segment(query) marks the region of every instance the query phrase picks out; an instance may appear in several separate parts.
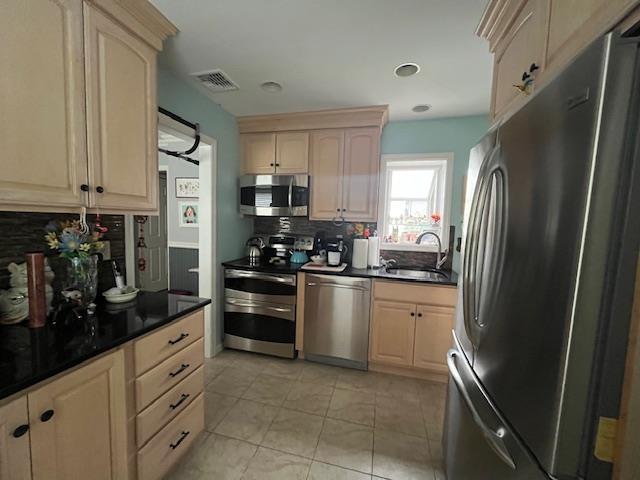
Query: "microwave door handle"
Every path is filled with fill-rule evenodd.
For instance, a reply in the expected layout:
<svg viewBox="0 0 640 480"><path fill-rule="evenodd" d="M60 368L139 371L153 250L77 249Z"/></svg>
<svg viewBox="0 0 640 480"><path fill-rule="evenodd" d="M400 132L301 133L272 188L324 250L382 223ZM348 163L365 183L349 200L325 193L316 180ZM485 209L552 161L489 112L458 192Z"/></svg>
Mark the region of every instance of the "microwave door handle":
<svg viewBox="0 0 640 480"><path fill-rule="evenodd" d="M293 207L292 202L293 204L293 189L294 179L293 175L290 179L289 183L288 196L288 206L290 211L292 211Z"/></svg>
<svg viewBox="0 0 640 480"><path fill-rule="evenodd" d="M494 430L487 426L477 410L469 394L456 365L456 358L460 356L457 351L452 349L447 354L447 366L452 379L471 415L474 421L483 434L488 444L501 460L512 469L516 470L516 464L507 449L503 439L506 434L506 430L502 425Z"/></svg>

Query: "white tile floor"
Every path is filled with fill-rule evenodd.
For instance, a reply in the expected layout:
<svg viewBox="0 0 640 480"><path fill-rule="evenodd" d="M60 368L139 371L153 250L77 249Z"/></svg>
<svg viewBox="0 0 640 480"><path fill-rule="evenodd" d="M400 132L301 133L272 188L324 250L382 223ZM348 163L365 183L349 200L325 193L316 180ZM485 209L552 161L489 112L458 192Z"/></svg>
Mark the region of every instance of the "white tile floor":
<svg viewBox="0 0 640 480"><path fill-rule="evenodd" d="M446 386L403 377L331 367L299 360L293 361L228 350L205 363L205 402L206 430L198 439L192 449L168 477L173 480L181 479L340 480L360 480L380 478L395 480L443 480L441 442Z"/></svg>

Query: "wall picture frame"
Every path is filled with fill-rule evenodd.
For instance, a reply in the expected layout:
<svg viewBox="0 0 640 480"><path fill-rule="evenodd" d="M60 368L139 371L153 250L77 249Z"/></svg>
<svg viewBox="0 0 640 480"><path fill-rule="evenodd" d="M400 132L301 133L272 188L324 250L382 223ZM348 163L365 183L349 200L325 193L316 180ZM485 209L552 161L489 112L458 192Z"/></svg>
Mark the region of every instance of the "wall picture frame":
<svg viewBox="0 0 640 480"><path fill-rule="evenodd" d="M175 189L177 198L199 198L200 185L198 177L175 177Z"/></svg>
<svg viewBox="0 0 640 480"><path fill-rule="evenodd" d="M199 203L196 201L191 201L189 202L179 202L179 226L182 227L194 228L198 228L199 224Z"/></svg>

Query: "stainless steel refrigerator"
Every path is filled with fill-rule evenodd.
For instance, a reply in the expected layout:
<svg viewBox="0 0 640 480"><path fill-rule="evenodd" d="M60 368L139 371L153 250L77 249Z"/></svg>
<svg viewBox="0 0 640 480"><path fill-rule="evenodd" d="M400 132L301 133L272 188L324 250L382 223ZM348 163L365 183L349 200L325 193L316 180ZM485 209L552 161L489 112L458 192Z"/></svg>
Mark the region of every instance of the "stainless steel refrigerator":
<svg viewBox="0 0 640 480"><path fill-rule="evenodd" d="M447 358L450 373L443 445L448 480L603 479L610 476L611 464L593 452L600 417L617 417L640 234L639 117L638 109L640 92L638 40L610 34L595 42L517 112L500 123L471 151L463 239L463 262L453 344Z"/></svg>

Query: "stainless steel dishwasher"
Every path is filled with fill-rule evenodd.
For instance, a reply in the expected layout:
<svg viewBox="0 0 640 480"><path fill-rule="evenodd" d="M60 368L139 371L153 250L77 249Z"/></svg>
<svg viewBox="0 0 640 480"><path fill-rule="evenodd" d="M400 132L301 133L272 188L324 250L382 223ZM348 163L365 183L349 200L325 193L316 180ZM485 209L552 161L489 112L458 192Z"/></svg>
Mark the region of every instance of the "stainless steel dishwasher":
<svg viewBox="0 0 640 480"><path fill-rule="evenodd" d="M306 359L329 364L367 370L371 279L329 275L306 274L304 322L304 354Z"/></svg>

